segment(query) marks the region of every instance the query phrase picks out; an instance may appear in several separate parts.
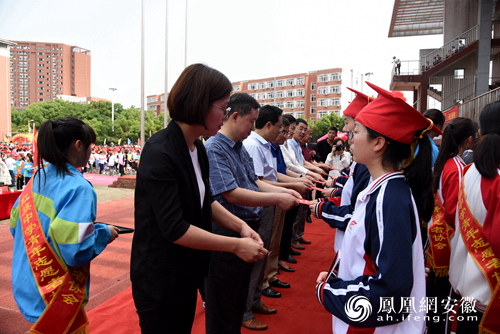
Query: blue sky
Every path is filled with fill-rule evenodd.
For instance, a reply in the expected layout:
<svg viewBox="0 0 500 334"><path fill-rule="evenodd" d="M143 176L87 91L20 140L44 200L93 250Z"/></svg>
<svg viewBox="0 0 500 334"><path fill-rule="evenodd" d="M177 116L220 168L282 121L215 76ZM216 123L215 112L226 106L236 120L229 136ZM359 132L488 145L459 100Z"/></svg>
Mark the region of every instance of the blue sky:
<svg viewBox="0 0 500 334"><path fill-rule="evenodd" d="M397 56L402 60L417 60L420 48L437 48L443 44L443 35L402 38L387 38L394 1L353 0L255 0L251 1L227 0L188 0L188 64L203 62L227 75L231 81L246 80L340 67L363 73L370 72L374 73L370 81L384 88L389 88L392 57ZM89 0L85 1L63 0L0 0L0 38L10 40L54 42L80 46L92 50L92 96L111 99L128 107L132 105L141 106L141 0ZM166 0L145 0L145 96L164 92L165 56L165 32ZM169 88L184 68L185 0L168 0L169 54ZM116 92L109 91L110 87L118 88ZM408 94L409 103L413 94Z"/></svg>

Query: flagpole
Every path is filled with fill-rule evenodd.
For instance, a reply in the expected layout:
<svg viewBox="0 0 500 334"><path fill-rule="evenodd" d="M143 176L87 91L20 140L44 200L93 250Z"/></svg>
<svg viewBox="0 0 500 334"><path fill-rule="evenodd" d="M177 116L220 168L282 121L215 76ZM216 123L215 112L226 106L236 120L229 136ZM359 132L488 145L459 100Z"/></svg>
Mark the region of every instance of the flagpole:
<svg viewBox="0 0 500 334"><path fill-rule="evenodd" d="M167 108L168 86L168 0L166 0L166 25L165 30L166 34L165 43L165 88L164 95L165 93L164 100L164 127L166 128L168 124L168 113Z"/></svg>
<svg viewBox="0 0 500 334"><path fill-rule="evenodd" d="M185 23L185 51L184 66L186 69L187 65L187 60L188 36L188 0L186 0L186 4Z"/></svg>
<svg viewBox="0 0 500 334"><path fill-rule="evenodd" d="M144 34L145 36L144 29L144 15L145 17L144 8L144 0L142 0L142 9L141 32L141 131L140 135L141 141L141 150L144 146L145 140L145 124L144 103Z"/></svg>

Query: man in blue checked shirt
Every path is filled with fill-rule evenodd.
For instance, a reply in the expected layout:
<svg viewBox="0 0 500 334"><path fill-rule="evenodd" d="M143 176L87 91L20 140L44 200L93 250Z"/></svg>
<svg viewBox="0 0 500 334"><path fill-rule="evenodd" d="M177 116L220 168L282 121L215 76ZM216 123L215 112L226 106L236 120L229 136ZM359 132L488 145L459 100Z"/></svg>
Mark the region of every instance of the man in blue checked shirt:
<svg viewBox="0 0 500 334"><path fill-rule="evenodd" d="M277 187L260 180L256 175L252 159L241 142L249 136L259 115L259 103L246 93L236 93L231 96L228 106L231 110L220 131L205 143L210 165L210 184L212 195L228 210L246 222L251 227L257 231L261 222L262 206L269 206L276 205L285 210L297 205L300 195L294 190ZM239 333L245 309L253 263L247 263L231 254L222 252L212 252L208 277L206 281L206 333ZM238 237L237 233L213 223L212 231L217 234Z"/></svg>

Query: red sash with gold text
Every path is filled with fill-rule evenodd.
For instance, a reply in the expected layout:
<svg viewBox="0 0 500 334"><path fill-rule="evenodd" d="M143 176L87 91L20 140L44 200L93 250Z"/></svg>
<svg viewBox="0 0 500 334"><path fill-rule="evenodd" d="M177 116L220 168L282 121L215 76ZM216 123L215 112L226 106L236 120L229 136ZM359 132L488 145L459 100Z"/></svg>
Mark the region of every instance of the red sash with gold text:
<svg viewBox="0 0 500 334"><path fill-rule="evenodd" d="M19 201L19 208L21 225L26 252L35 281L41 296L46 304L46 309L31 329L29 333L74 334L88 333L88 320L82 304L89 272L90 264L82 268L71 268L67 269L65 264L61 262L54 250L45 237L38 215L33 196L32 183L32 178L21 195Z"/></svg>
<svg viewBox="0 0 500 334"><path fill-rule="evenodd" d="M450 257L451 253L450 240L454 232L450 226L446 222L444 218L445 210L438 191L435 194L435 205L432 217L432 223L429 229L429 238L430 246L427 252L427 257L435 273L436 277L443 277L448 276Z"/></svg>
<svg viewBox="0 0 500 334"><path fill-rule="evenodd" d="M22 162L19 166L17 170L17 175L16 175L18 178L22 176L21 171L24 166L24 162Z"/></svg>
<svg viewBox="0 0 500 334"><path fill-rule="evenodd" d="M492 296L479 326L479 333L497 334L500 333L500 323L498 315L500 314L500 294L499 290L500 284L500 258L494 254L489 242L485 237L482 230L483 226L474 218L466 201L464 187L464 177L459 192L458 210L459 208L459 223L461 236L469 254L473 259L484 275L492 293Z"/></svg>

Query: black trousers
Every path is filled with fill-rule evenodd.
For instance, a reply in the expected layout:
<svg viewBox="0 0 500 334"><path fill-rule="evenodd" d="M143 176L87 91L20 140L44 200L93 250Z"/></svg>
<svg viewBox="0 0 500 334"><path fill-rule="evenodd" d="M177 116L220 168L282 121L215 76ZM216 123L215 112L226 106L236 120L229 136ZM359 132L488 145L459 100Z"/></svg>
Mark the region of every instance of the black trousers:
<svg viewBox="0 0 500 334"><path fill-rule="evenodd" d="M285 261L288 260L291 243L292 234L293 230L293 226L295 221L298 210L298 206L293 207L293 208L286 212L285 217L281 239L280 243L279 260Z"/></svg>
<svg viewBox="0 0 500 334"><path fill-rule="evenodd" d="M446 310L441 301L447 301L448 297L460 300L460 296L454 292L449 281L449 277L436 277L434 270L431 268L426 284L426 293L427 297L437 297L437 314L441 315L439 321L427 321L427 334L448 334L451 330L451 323L448 319L448 314L445 314Z"/></svg>
<svg viewBox="0 0 500 334"><path fill-rule="evenodd" d="M177 333L191 333L193 323L195 314L197 299L197 286L191 282L187 284L179 281L175 288L171 289L170 293L159 301L146 293L140 289L132 287L133 298L140 320L141 334Z"/></svg>
<svg viewBox="0 0 500 334"><path fill-rule="evenodd" d="M205 311L206 319L206 333L240 333L247 299L251 272L254 264L245 262L234 254L226 252L212 252L210 260L208 277L205 281L205 297L206 307ZM233 231L213 223L212 228L212 232L216 234L233 237L240 237L239 233ZM257 232L259 221L247 222L247 224Z"/></svg>
<svg viewBox="0 0 500 334"><path fill-rule="evenodd" d="M17 178L16 183L16 189L18 190L22 190L24 183L24 178L25 177L21 176Z"/></svg>

